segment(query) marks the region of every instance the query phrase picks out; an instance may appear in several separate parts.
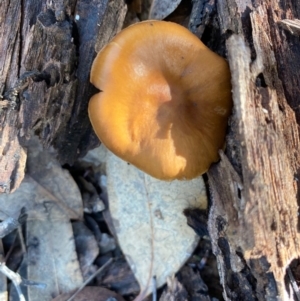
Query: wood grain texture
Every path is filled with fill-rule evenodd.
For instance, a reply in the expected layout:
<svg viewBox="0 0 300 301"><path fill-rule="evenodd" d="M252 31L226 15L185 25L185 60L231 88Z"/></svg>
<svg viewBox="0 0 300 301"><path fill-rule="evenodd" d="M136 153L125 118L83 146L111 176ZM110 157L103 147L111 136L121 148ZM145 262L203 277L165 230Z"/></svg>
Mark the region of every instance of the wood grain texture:
<svg viewBox="0 0 300 301"><path fill-rule="evenodd" d="M295 300L292 291L285 283L286 269L292 260L299 257L300 251L298 207L299 203L299 135L298 126L299 82L300 78L299 69L300 41L278 23L282 19L299 17L299 8L294 7L291 1L222 1L217 2L221 31L226 37L226 46L232 77L234 109L228 136L226 155L221 154L221 162L211 168L208 174L213 202L209 219L209 229L212 239L214 252L217 256L225 300Z"/></svg>
<svg viewBox="0 0 300 301"><path fill-rule="evenodd" d="M26 151L22 147L23 142L33 135L37 135L46 147L54 147L61 164L67 163L72 164L76 158L98 143L97 139L93 133L87 115L87 106L89 98L95 91L89 81L89 74L91 65L96 53L121 29L126 11L126 6L124 0L102 1L98 0L58 1L53 2L28 0L21 2L17 0L5 0L0 2L0 93L2 97L0 101L0 192L10 192L17 188L24 175L24 169L26 158ZM35 72L35 76L27 76L28 71ZM25 83L22 87L19 83L20 79Z"/></svg>

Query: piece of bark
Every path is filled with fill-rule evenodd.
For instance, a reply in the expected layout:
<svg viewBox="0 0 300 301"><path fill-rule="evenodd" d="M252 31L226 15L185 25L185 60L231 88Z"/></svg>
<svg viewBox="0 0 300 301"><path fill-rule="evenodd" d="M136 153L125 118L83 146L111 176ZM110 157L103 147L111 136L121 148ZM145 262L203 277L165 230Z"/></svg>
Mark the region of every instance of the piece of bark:
<svg viewBox="0 0 300 301"><path fill-rule="evenodd" d="M299 74L300 46L299 39L280 26L281 19L292 19L300 14L299 8L290 1L282 2L272 1L247 1L223 0L218 2L218 9L221 31L227 38L226 45L231 72L234 107L227 143L226 157L221 151L221 162L210 169L208 175L212 199L212 205L209 218L209 229L214 253L217 257L223 290L224 300L293 300L293 293L286 288L284 280L289 263L300 256L299 219L298 215L299 173L300 160L299 155L299 138L298 123L300 119L299 102L300 72Z"/></svg>
<svg viewBox="0 0 300 301"><path fill-rule="evenodd" d="M97 285L107 287L119 294L122 295L138 294L140 289L135 277L128 264L124 258L119 258L113 262L110 266L108 266L104 273L97 276Z"/></svg>
<svg viewBox="0 0 300 301"><path fill-rule="evenodd" d="M278 22L284 28L289 31L292 35L295 35L300 36L300 20L298 19L292 20L286 19Z"/></svg>
<svg viewBox="0 0 300 301"><path fill-rule="evenodd" d="M36 134L46 147L55 147L60 162L72 164L76 158L98 143L98 140L92 132L87 113L88 100L95 90L89 82L89 75L92 62L96 54L122 27L126 11L126 5L124 0L101 1L93 0L88 2L84 0L74 1L43 1L25 0L22 6L19 0L3 0L0 4L0 96L0 154L0 192L10 192L17 188L24 176L26 153L22 146L22 142L32 135ZM19 79L23 77L28 71L38 72L39 78L28 78L26 86L15 89Z"/></svg>
<svg viewBox="0 0 300 301"><path fill-rule="evenodd" d="M191 300L196 301L211 301L211 299L208 293L208 288L206 284L201 277L199 271L195 271L194 272L192 268L188 266L184 266L180 271L180 275L181 277L180 281L188 293L189 296Z"/></svg>
<svg viewBox="0 0 300 301"><path fill-rule="evenodd" d="M208 218L207 214L207 210L202 210L198 208L186 208L183 212L187 219L187 223L200 237L207 236L209 235L207 227L207 222Z"/></svg>

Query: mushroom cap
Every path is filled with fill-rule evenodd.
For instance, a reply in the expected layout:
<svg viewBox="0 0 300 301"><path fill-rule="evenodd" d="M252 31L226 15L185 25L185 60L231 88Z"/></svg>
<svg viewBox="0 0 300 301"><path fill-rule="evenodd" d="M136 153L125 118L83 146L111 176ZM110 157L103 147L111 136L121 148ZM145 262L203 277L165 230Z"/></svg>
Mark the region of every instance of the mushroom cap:
<svg viewBox="0 0 300 301"><path fill-rule="evenodd" d="M93 128L102 143L116 155L154 177L162 180L183 179L191 179L206 172L211 164L219 159L218 150L223 148L228 118L232 107L230 73L227 62L221 57L211 51L194 35L185 28L177 24L163 21L145 21L130 26L119 33L97 55L93 63L91 73L91 82L101 91L91 98L88 111Z"/></svg>

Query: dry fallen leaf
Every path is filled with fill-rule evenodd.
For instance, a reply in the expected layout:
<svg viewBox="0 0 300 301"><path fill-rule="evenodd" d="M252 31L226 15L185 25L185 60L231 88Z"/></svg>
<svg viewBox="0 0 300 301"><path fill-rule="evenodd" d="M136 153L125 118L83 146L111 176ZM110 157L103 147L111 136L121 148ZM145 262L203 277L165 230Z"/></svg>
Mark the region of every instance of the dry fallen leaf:
<svg viewBox="0 0 300 301"><path fill-rule="evenodd" d="M182 211L188 207L207 208L207 202L206 191L201 177L188 181L172 181L168 182L155 179L147 175L138 169L108 152L107 157L107 185L110 210L119 243L140 285L141 290L140 297L148 295L151 291L150 285L152 277L156 276L158 287L164 284L167 278L177 271L190 256L198 242L198 237L188 225Z"/></svg>
<svg viewBox="0 0 300 301"><path fill-rule="evenodd" d="M52 300L53 296L57 295L62 292L68 292L80 286L83 281L76 253L71 222L68 220L82 218L83 213L81 196L77 186L73 179L67 171L62 169L57 161L52 158L50 154L45 151L34 142L30 146L28 151L27 174L20 186L13 194L0 194L0 220L6 219L8 215L14 217L18 216L22 207L26 208L28 216L26 227L26 246L27 250L19 272L25 278L40 283L47 284L46 288L33 286L23 287L25 294L27 294L26 300L31 301L42 301Z"/></svg>
<svg viewBox="0 0 300 301"><path fill-rule="evenodd" d="M87 301L85 300L92 301L106 301L110 299L108 298L113 298L118 301L124 301L124 299L119 295L105 288L99 287L84 287L76 296L72 301ZM53 301L65 301L69 299L73 294L74 293L69 293L67 294L63 294L59 296L52 300Z"/></svg>
<svg viewBox="0 0 300 301"><path fill-rule="evenodd" d="M72 223L73 230L75 239L76 250L84 280L88 279L90 275L91 275L95 272L96 268L93 264L95 260L99 254L99 247L96 239L92 231L86 226L84 222L80 221Z"/></svg>
<svg viewBox="0 0 300 301"><path fill-rule="evenodd" d="M181 0L153 0L150 10L149 15L149 19L152 20L150 19L162 20L172 13L178 6L181 2Z"/></svg>

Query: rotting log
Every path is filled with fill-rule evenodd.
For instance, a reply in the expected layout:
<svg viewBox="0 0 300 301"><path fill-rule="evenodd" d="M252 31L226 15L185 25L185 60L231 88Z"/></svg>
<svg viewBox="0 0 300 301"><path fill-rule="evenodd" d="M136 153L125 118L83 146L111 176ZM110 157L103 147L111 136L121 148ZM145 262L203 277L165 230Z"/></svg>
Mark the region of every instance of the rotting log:
<svg viewBox="0 0 300 301"><path fill-rule="evenodd" d="M87 104L90 97L94 92L93 88L89 81L90 68L97 51L105 45L122 27L127 8L124 0L108 0L102 1L94 0L64 1L2 0L0 4L0 91L1 98L0 103L0 192L10 192L18 187L23 178L26 159L26 150L22 146L25 140L33 134L38 136L45 147L54 147L62 164L73 163L76 158L98 143L91 129L87 114Z"/></svg>
<svg viewBox="0 0 300 301"><path fill-rule="evenodd" d="M227 140L226 153L221 152L221 161L210 169L208 174L212 203L209 218L209 230L212 241L213 250L217 258L220 276L224 291L224 300L296 300L287 275L287 269L291 263L299 258L300 252L299 217L299 175L300 159L299 155L300 89L300 40L296 29L300 15L300 6L293 0L281 1L249 1L219 0L217 6L221 32L226 38L226 49L232 75L232 87L234 108Z"/></svg>

